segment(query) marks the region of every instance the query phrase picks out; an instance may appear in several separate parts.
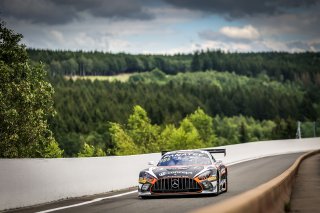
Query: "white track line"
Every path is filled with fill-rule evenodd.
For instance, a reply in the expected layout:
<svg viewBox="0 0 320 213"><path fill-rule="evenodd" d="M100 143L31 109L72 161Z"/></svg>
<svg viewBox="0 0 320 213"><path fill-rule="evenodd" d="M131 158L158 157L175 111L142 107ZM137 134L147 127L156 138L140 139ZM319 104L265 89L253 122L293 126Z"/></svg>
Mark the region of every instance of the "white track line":
<svg viewBox="0 0 320 213"><path fill-rule="evenodd" d="M96 202L97 202L107 199L115 198L131 194L136 193L137 193L137 190L133 191L132 191L124 193L111 196L98 198L94 199L93 200L80 203L66 206L56 208L38 212L36 213L45 213L61 210L65 209L70 208L81 206L89 204Z"/></svg>

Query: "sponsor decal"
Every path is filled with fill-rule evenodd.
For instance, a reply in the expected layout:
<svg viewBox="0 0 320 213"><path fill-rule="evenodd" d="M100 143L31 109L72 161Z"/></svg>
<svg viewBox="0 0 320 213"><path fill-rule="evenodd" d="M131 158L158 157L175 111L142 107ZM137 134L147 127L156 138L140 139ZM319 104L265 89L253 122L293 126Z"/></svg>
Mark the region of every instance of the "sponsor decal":
<svg viewBox="0 0 320 213"><path fill-rule="evenodd" d="M175 167L173 168L167 168L168 171L173 171L182 170L186 170L190 167Z"/></svg>
<svg viewBox="0 0 320 213"><path fill-rule="evenodd" d="M194 173L190 171L166 171L168 172L163 172L159 173L159 176L172 175L191 175Z"/></svg>
<svg viewBox="0 0 320 213"><path fill-rule="evenodd" d="M167 175L166 174L166 172L162 172L158 175L161 176Z"/></svg>
<svg viewBox="0 0 320 213"><path fill-rule="evenodd" d="M189 156L194 156L207 157L207 154L206 153L190 152L180 152L182 153L177 153L165 155L167 156L165 157L170 156L174 157Z"/></svg>

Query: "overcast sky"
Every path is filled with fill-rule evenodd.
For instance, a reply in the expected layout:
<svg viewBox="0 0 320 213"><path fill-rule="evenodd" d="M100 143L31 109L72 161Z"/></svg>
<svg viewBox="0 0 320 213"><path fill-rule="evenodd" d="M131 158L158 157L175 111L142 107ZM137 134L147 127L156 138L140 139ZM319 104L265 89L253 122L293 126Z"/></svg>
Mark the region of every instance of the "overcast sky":
<svg viewBox="0 0 320 213"><path fill-rule="evenodd" d="M246 52L251 51L320 51L320 0L0 0L0 18L6 22L8 27L24 35L23 43L32 48L74 50L140 53L166 53L191 52L201 49L222 49L228 51Z"/></svg>

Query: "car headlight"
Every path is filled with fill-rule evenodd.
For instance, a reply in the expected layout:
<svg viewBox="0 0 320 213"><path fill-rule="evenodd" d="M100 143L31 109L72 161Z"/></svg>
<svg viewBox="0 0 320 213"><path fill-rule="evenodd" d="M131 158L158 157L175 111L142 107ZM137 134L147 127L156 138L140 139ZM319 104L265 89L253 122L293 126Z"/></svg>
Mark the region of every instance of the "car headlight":
<svg viewBox="0 0 320 213"><path fill-rule="evenodd" d="M139 176L139 183L143 184L148 183L152 183L154 181L155 177L150 174L146 172L141 172Z"/></svg>
<svg viewBox="0 0 320 213"><path fill-rule="evenodd" d="M208 170L204 172L197 176L197 178L201 181L205 180L212 181L216 180L216 173L214 171L210 171Z"/></svg>

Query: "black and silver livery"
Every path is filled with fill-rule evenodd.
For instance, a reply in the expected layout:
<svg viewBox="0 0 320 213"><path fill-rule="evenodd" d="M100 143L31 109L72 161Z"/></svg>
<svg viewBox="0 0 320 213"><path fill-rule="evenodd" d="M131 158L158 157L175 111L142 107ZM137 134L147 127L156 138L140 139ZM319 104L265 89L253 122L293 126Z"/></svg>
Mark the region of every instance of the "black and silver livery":
<svg viewBox="0 0 320 213"><path fill-rule="evenodd" d="M222 192L226 192L228 189L227 167L220 161L216 161L212 154L221 153L227 154L225 149L207 149L205 150L183 150L167 152L162 152L162 157L156 166L151 167L140 172L139 177L139 185L138 189L140 197L144 197L156 195L189 194L215 194L217 195Z"/></svg>

